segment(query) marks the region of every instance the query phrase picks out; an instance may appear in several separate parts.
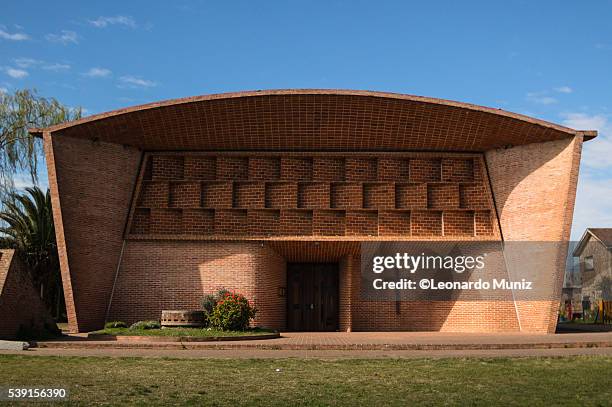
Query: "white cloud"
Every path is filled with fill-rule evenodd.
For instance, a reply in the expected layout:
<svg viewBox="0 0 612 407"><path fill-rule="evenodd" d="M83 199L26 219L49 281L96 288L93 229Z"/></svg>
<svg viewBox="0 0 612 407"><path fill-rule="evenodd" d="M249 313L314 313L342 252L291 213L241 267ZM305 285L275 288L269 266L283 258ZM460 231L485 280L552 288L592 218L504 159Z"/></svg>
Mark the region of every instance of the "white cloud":
<svg viewBox="0 0 612 407"><path fill-rule="evenodd" d="M24 70L10 67L3 67L2 70L9 76L13 78L18 79L24 78L28 76L28 72Z"/></svg>
<svg viewBox="0 0 612 407"><path fill-rule="evenodd" d="M586 227L612 227L612 159L612 124L607 116L600 114L591 115L584 113L565 113L563 123L567 127L583 130L598 130L598 137L584 144L583 148L572 232L572 239L576 240L580 238Z"/></svg>
<svg viewBox="0 0 612 407"><path fill-rule="evenodd" d="M567 94L573 93L573 89L571 87L567 86L561 86L559 87L554 88L554 89L555 92Z"/></svg>
<svg viewBox="0 0 612 407"><path fill-rule="evenodd" d="M42 60L33 59L33 58L20 57L13 60L16 66L20 68L35 68L40 67L44 70L53 71L57 72L67 70L71 68L70 64L56 63L48 63Z"/></svg>
<svg viewBox="0 0 612 407"><path fill-rule="evenodd" d="M22 33L10 33L0 28L0 39L8 40L13 41L24 41L29 39L29 35Z"/></svg>
<svg viewBox="0 0 612 407"><path fill-rule="evenodd" d="M148 88L157 86L157 83L153 81L140 78L135 76L127 75L128 76L123 76L119 78L121 84L117 86L123 88Z"/></svg>
<svg viewBox="0 0 612 407"><path fill-rule="evenodd" d="M37 60L32 58L28 58L22 57L20 58L16 58L13 60L15 64L16 65L21 68L28 68L37 65L41 64L43 61Z"/></svg>
<svg viewBox="0 0 612 407"><path fill-rule="evenodd" d="M612 227L612 177L600 179L595 178L586 174L580 174L578 185L572 230L572 240L579 240L585 229L589 227ZM588 158L583 157L584 161Z"/></svg>
<svg viewBox="0 0 612 407"><path fill-rule="evenodd" d="M104 68L96 67L92 67L94 68L90 68L87 72L83 73L83 76L92 77L107 77L111 75L112 71L108 69Z"/></svg>
<svg viewBox="0 0 612 407"><path fill-rule="evenodd" d="M48 41L53 42L60 43L64 45L68 45L69 43L78 44L79 40L79 36L75 31L62 30L60 34L47 34L45 37Z"/></svg>
<svg viewBox="0 0 612 407"><path fill-rule="evenodd" d="M13 176L13 183L16 189L19 190L23 190L28 187L32 187L36 185L32 180L31 176L28 174L23 173L19 173Z"/></svg>
<svg viewBox="0 0 612 407"><path fill-rule="evenodd" d="M606 131L610 130L607 117L603 115L590 115L583 113L562 113L563 120L563 125L574 129L587 130L591 130Z"/></svg>
<svg viewBox="0 0 612 407"><path fill-rule="evenodd" d="M53 71L56 72L68 70L72 67L68 64L55 63L53 64L47 64L42 67L43 70Z"/></svg>
<svg viewBox="0 0 612 407"><path fill-rule="evenodd" d="M0 94L6 94L8 93L8 89L5 87L0 87Z"/></svg>
<svg viewBox="0 0 612 407"><path fill-rule="evenodd" d="M555 98L548 95L547 96L547 92L530 92L526 94L526 99L531 102L539 104L548 105L554 104L558 102L559 101Z"/></svg>
<svg viewBox="0 0 612 407"><path fill-rule="evenodd" d="M136 23L130 16L118 15L116 16L101 16L94 20L89 20L89 23L93 26L99 28L104 28L110 25L121 25L132 28L136 28Z"/></svg>
<svg viewBox="0 0 612 407"><path fill-rule="evenodd" d="M591 142L584 143L583 150L582 162L585 168L599 171L607 169L612 172L612 124L607 116L601 115L590 115L582 113L565 113L564 118L563 125L572 128L582 130L598 130L598 137ZM610 181L612 184L612 174L610 174ZM612 198L609 199L612 205Z"/></svg>

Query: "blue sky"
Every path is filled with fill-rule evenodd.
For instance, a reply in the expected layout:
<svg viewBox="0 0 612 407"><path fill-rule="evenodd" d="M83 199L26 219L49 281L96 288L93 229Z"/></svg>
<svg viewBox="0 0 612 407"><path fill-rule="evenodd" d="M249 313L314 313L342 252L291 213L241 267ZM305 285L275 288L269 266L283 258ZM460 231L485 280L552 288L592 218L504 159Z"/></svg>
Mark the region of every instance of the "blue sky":
<svg viewBox="0 0 612 407"><path fill-rule="evenodd" d="M163 99L229 91L275 88L344 88L378 90L446 98L506 109L581 129L599 129L600 138L585 145L572 238L578 238L586 226L612 227L612 23L612 2L530 1L487 2L483 1L413 2L371 1L200 2L196 1L154 2L149 1L57 2L23 0L3 2L0 18L0 92L33 86L44 96L53 96L69 106L82 106L87 114Z"/></svg>

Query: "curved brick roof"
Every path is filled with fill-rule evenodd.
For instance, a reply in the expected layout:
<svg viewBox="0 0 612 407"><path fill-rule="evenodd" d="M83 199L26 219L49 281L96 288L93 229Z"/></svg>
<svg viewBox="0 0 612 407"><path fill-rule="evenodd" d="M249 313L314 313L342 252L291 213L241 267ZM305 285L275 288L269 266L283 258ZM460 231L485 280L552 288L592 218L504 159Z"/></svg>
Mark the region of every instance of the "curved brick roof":
<svg viewBox="0 0 612 407"><path fill-rule="evenodd" d="M482 151L494 148L554 140L583 134L585 141L596 136L596 131L579 131L507 111L440 99L390 93L347 90L267 90L198 96L159 102L112 111L44 129L31 129L32 134L39 135L44 132L130 145L149 150L358 150L368 151L413 150Z"/></svg>

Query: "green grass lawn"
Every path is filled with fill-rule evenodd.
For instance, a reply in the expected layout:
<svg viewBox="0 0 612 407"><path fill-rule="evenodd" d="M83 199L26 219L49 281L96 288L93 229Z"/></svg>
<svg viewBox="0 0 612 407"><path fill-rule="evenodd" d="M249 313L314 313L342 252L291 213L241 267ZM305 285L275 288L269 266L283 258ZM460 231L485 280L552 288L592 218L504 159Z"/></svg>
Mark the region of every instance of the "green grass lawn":
<svg viewBox="0 0 612 407"><path fill-rule="evenodd" d="M175 328L153 329L141 329L119 328L106 328L102 330L94 332L96 334L106 334L120 336L179 336L202 337L240 336L263 335L274 333L274 331L270 330L257 328L246 331L223 331L210 328Z"/></svg>
<svg viewBox="0 0 612 407"><path fill-rule="evenodd" d="M136 403L143 405L201 405L234 406L239 405L316 406L329 405L342 406L431 405L521 405L538 406L563 405L610 405L612 384L612 357L596 357L460 359L376 359L364 360L268 359L234 360L64 357L12 356L0 356L0 383L4 386L63 386L69 389L71 401L84 405Z"/></svg>

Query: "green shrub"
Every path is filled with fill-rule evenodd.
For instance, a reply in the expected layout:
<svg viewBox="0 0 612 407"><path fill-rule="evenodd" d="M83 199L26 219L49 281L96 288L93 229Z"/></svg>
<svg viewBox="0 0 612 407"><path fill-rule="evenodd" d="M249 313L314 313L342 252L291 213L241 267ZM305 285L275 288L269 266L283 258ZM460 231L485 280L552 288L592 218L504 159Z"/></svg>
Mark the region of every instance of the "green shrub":
<svg viewBox="0 0 612 407"><path fill-rule="evenodd" d="M205 296L202 300L202 308L204 312L205 316L205 320L204 322L205 326L211 325L209 321L211 316L218 301L226 295L230 291L225 289L219 289L216 294L210 294Z"/></svg>
<svg viewBox="0 0 612 407"><path fill-rule="evenodd" d="M243 295L235 293L227 292L218 300L209 319L211 326L217 329L235 331L243 331L248 329L250 321L255 317L257 310L251 306L248 300Z"/></svg>
<svg viewBox="0 0 612 407"><path fill-rule="evenodd" d="M149 320L145 321L140 321L136 322L130 326L130 329L135 330L140 330L157 329L161 329L161 325L159 321L153 320Z"/></svg>
<svg viewBox="0 0 612 407"><path fill-rule="evenodd" d="M104 327L105 329L120 328L127 328L128 326L125 322L121 321L111 321L106 323L105 323Z"/></svg>

